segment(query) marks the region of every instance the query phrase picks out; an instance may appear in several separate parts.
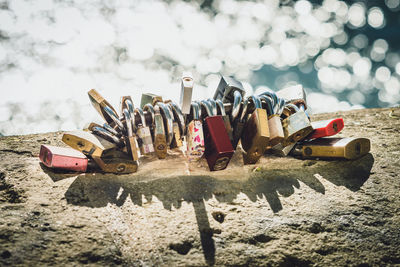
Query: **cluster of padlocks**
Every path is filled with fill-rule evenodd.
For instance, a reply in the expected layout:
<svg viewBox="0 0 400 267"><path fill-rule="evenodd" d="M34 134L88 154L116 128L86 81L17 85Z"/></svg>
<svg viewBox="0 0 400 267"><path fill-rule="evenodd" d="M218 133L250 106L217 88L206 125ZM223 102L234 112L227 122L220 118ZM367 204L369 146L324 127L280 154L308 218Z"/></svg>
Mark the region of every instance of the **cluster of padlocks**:
<svg viewBox="0 0 400 267"><path fill-rule="evenodd" d="M154 94L142 94L140 107L135 108L131 96L122 96L119 114L94 88L87 93L92 104L105 121L103 125L92 123L84 130L64 133L62 140L72 148L41 145L40 158L46 167L85 172L90 162L95 163L103 172L118 173L129 173L136 172L142 157L166 158L170 149L180 149L191 163L205 158L211 171L224 170L235 152L243 154L244 164L255 164L265 154L272 153L284 156L290 155L305 158L334 158L355 159L370 152L370 140L365 138L337 138L327 137L337 134L344 126L343 119L339 118L323 121L311 122L307 112L306 96L302 86L293 86L277 92L267 91L258 95L245 96L245 91L241 82L231 77L222 76L213 98L200 101L192 101L193 79L190 73L184 73L181 80L181 96L179 105Z"/></svg>

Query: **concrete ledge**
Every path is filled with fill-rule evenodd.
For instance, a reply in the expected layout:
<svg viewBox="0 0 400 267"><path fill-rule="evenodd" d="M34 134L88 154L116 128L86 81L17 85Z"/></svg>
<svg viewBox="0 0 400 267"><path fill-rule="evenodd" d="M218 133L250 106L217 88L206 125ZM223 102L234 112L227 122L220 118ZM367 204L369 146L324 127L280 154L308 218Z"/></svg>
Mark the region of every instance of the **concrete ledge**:
<svg viewBox="0 0 400 267"><path fill-rule="evenodd" d="M301 265L381 265L400 264L400 200L399 196L400 146L400 118L389 115L391 109L368 109L313 116L312 121L342 116L345 121L345 127L340 136L355 136L371 138L371 153L355 161L333 160L318 161L266 156L255 166L260 167L255 173L254 166L242 166L241 157L238 153L226 171L210 172L205 168L190 168L178 152L172 153L163 161L153 161L142 164L138 173L127 175L84 174L80 175L56 173L40 165L37 156L41 144L62 145L61 132L36 135L0 137L0 210L0 263L6 265L75 265L80 264L107 265L223 265Z"/></svg>

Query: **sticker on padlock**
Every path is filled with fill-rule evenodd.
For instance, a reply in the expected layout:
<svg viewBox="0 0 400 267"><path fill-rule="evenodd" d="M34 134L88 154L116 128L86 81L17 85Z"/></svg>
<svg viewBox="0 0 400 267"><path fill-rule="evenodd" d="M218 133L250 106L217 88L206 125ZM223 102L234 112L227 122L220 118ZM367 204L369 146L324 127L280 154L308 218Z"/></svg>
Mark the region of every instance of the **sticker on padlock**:
<svg viewBox="0 0 400 267"><path fill-rule="evenodd" d="M93 157L93 159L103 172L108 173L123 174L127 174L136 172L138 168L138 162L133 160L123 152L116 150L115 150L112 156L108 157Z"/></svg>
<svg viewBox="0 0 400 267"><path fill-rule="evenodd" d="M204 109L206 111L207 117L204 118L204 127L205 152L204 154L208 164L210 171L216 171L225 169L228 165L230 160L234 153L232 145L227 132L221 115L217 115L216 110L209 101L202 101L201 105Z"/></svg>
<svg viewBox="0 0 400 267"><path fill-rule="evenodd" d="M287 116L282 122L285 138L284 143L284 147L290 144L295 143L302 140L313 131L311 124L308 117L304 111L299 109L298 107L292 104L287 104L283 113Z"/></svg>
<svg viewBox="0 0 400 267"><path fill-rule="evenodd" d="M142 94L140 107L143 109L145 104L152 104L150 105L154 106L159 102L163 102L163 100L162 96L157 95L149 93L144 93L146 94Z"/></svg>
<svg viewBox="0 0 400 267"><path fill-rule="evenodd" d="M270 136L269 143L267 149L269 149L280 143L284 141L284 134L279 112L280 110L280 106L284 107L284 101L278 98L275 93L271 92L268 94L261 94L260 97L264 105L267 112L268 118L268 123Z"/></svg>
<svg viewBox="0 0 400 267"><path fill-rule="evenodd" d="M204 143L204 139L203 124L200 118L200 108L198 103L192 103L190 117L191 115L192 120L188 123L186 132L187 150L187 155L190 162L196 161L200 159L203 155L205 150Z"/></svg>
<svg viewBox="0 0 400 267"><path fill-rule="evenodd" d="M234 102L234 92L237 91L241 94L242 98L243 96L244 98L245 92L244 88L241 82L232 77L225 76L221 76L219 84L215 92L213 99L215 100L219 99L223 101L223 103L230 103Z"/></svg>
<svg viewBox="0 0 400 267"><path fill-rule="evenodd" d="M311 122L313 129L312 133L305 138L308 139L314 139L318 138L331 136L336 134L340 132L343 128L344 127L344 123L343 118L336 118L334 119L326 120Z"/></svg>
<svg viewBox="0 0 400 267"><path fill-rule="evenodd" d="M243 130L245 125L247 121L248 113L247 114L248 102L248 98L244 99L242 104L242 96L239 91L238 93L237 90L234 94L234 100L232 108L232 112L231 112L233 124L233 140L232 145L235 150L236 148L242 135Z"/></svg>
<svg viewBox="0 0 400 267"><path fill-rule="evenodd" d="M217 105L218 115L221 115L227 132L230 140L233 145L234 140L233 139L233 130L229 116L226 114L225 109L225 108L222 101L220 100L216 100L210 99L210 101L213 105Z"/></svg>
<svg viewBox="0 0 400 267"><path fill-rule="evenodd" d="M157 106L154 106L154 137L153 135L155 153L159 159L163 159L166 158L167 152L167 142L164 125L163 119L161 114L159 105L155 105Z"/></svg>
<svg viewBox="0 0 400 267"><path fill-rule="evenodd" d="M108 101L103 98L95 89L91 89L88 93L89 98L91 102L94 107L103 118L111 127L115 128L116 127L120 129L118 130L124 131L123 127L122 122L119 121L118 114Z"/></svg>
<svg viewBox="0 0 400 267"><path fill-rule="evenodd" d="M194 83L192 74L189 72L184 72L181 79L181 89L180 100L181 112L186 115L190 114L191 108L192 93L193 91Z"/></svg>
<svg viewBox="0 0 400 267"><path fill-rule="evenodd" d="M155 151L152 139L152 136L151 131L149 126L147 126L146 121L143 110L140 108L136 108L135 111L139 116L140 118L140 122L137 126L136 131L137 137L138 135L138 140L140 151L142 155L145 155L153 153Z"/></svg>
<svg viewBox="0 0 400 267"><path fill-rule="evenodd" d="M63 134L62 141L66 144L88 156L95 157L101 157L105 153L116 148L115 144L110 142L103 138L95 135L86 131L74 131L68 132Z"/></svg>
<svg viewBox="0 0 400 267"><path fill-rule="evenodd" d="M88 160L86 156L82 153L74 149L70 148L60 147L48 145L41 145L39 157L42 163L47 167L56 169L81 172L86 172L88 164Z"/></svg>
<svg viewBox="0 0 400 267"><path fill-rule="evenodd" d="M174 103L171 101L167 103L169 108L172 113L173 121L173 127L174 137L172 142L170 146L172 148L178 147L179 148L183 146L183 140L185 124L184 121L184 117L182 113L180 108Z"/></svg>
<svg viewBox="0 0 400 267"><path fill-rule="evenodd" d="M254 110L248 120L244 128L241 139L242 147L245 152L243 154L243 159L245 164L255 164L260 158L264 153L268 145L269 141L269 130L267 113L265 109L262 109L262 105L259 96L249 96L249 102L253 102Z"/></svg>
<svg viewBox="0 0 400 267"><path fill-rule="evenodd" d="M296 145L295 149L291 152L293 156L299 156L303 158L342 158L351 160L359 158L365 155L370 151L370 140L366 138L320 138L309 141L304 141Z"/></svg>

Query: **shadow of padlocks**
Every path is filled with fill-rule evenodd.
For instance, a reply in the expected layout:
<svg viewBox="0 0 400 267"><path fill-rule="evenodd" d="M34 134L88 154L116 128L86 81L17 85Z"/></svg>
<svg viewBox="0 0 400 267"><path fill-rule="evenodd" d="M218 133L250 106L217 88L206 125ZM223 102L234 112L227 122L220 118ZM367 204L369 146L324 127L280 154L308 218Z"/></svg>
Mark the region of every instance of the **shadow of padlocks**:
<svg viewBox="0 0 400 267"><path fill-rule="evenodd" d="M76 178L65 194L68 204L92 207L105 207L109 202L121 207L129 196L135 205L142 206L143 197L150 202L154 195L162 202L164 208L168 210L173 208L180 209L182 201L193 203L202 246L205 259L208 264L214 264L215 248L212 230L210 226L204 202L214 197L220 202L231 203L242 192L253 202L260 198L265 197L274 213L278 212L283 209L279 197L288 197L293 194L295 188L300 188L300 181L318 193L325 194L325 186L315 177L316 173L337 186L343 186L354 192L359 190L369 177L374 161L372 154L368 154L355 161L339 160L305 161L300 165L291 169L265 169L255 172L249 172L248 178L240 180L214 177L210 175L183 175L171 177L152 179L140 178L133 175L85 174Z"/></svg>

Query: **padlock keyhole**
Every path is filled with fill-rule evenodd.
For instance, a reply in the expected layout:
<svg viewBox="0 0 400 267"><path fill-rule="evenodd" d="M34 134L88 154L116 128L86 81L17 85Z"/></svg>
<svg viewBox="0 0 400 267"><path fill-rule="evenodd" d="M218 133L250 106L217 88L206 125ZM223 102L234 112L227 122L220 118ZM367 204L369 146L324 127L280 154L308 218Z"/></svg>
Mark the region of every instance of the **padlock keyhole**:
<svg viewBox="0 0 400 267"><path fill-rule="evenodd" d="M79 147L83 147L84 145L84 143L80 141L79 140L77 144Z"/></svg>

